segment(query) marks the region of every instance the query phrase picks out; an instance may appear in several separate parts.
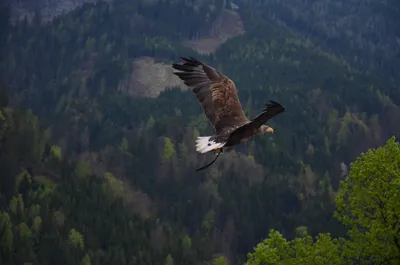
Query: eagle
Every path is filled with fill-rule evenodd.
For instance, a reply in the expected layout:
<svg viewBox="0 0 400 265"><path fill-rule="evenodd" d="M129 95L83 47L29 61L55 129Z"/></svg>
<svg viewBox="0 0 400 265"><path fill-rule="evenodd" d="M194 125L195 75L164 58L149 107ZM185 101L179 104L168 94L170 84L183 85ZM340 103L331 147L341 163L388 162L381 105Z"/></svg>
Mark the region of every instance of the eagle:
<svg viewBox="0 0 400 265"><path fill-rule="evenodd" d="M285 107L279 103L271 100L265 106L261 113L250 120L246 117L239 99L235 84L231 79L210 66L192 57L180 57L183 62L182 64L173 63L172 67L179 71L172 72L181 79L186 86L190 88L203 108L203 112L213 127L214 131L214 135L210 136L199 136L196 140L196 151L200 153L206 153L211 151L218 155L223 152L223 149L230 150L235 146L252 138L266 133L274 134L274 128L264 124L273 117L285 111Z"/></svg>

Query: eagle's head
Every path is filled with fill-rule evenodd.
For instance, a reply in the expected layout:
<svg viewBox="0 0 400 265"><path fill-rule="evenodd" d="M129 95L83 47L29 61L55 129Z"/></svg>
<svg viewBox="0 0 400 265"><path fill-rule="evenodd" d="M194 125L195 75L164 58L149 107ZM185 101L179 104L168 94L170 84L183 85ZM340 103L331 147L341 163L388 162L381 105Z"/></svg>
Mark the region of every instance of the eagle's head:
<svg viewBox="0 0 400 265"><path fill-rule="evenodd" d="M272 134L274 133L274 129L273 128L266 125L262 125L260 128L262 134L266 133L270 133Z"/></svg>

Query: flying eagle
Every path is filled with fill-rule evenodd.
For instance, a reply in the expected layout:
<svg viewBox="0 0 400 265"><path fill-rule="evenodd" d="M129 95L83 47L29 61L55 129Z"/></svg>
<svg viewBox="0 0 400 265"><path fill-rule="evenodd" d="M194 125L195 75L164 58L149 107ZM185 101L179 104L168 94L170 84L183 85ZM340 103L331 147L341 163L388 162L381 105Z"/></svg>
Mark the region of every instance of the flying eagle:
<svg viewBox="0 0 400 265"><path fill-rule="evenodd" d="M265 133L275 133L272 127L263 124L273 117L285 111L285 108L280 104L271 100L265 107L262 112L251 120L246 117L242 108L234 82L229 78L210 66L194 58L181 57L183 64L173 64L172 67L180 72L173 72L191 89L201 104L204 112L214 129L215 134L212 136L201 136L196 139L196 151L202 153L212 151L218 155L225 149L230 149L239 144L246 141L255 136L261 135ZM215 158L210 165L217 159Z"/></svg>

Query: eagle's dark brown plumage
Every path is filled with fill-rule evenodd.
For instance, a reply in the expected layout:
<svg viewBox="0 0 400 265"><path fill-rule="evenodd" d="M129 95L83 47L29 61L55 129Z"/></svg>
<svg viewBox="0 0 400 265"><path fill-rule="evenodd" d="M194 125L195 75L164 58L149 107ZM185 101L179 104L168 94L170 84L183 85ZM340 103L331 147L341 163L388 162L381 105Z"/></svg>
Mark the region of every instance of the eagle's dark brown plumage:
<svg viewBox="0 0 400 265"><path fill-rule="evenodd" d="M173 72L191 89L201 104L206 116L214 127L215 135L204 137L198 137L196 148L198 152L205 153L211 151L218 152L224 147L229 148L247 140L254 136L269 132L273 133L273 129L263 124L273 117L285 111L284 107L278 103L273 101L265 105L265 109L257 116L250 121L245 115L238 97L236 86L232 80L218 71L194 58L189 58L181 57L183 64L173 64L172 67L180 72Z"/></svg>

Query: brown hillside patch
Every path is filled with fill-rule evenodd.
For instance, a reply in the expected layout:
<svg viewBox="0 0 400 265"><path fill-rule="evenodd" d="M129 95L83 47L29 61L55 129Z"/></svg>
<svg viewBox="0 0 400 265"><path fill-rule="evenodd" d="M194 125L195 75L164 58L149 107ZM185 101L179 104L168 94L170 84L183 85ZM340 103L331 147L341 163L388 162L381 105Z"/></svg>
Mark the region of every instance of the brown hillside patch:
<svg viewBox="0 0 400 265"><path fill-rule="evenodd" d="M182 81L178 77L173 74L172 63L157 62L151 57L141 57L136 59L132 63L132 72L124 79L120 83L118 89L119 91L128 93L135 96L142 97L157 97L167 87L180 87L186 89Z"/></svg>
<svg viewBox="0 0 400 265"><path fill-rule="evenodd" d="M181 80L173 74L173 70L171 63L157 62L151 57L142 57L135 59L132 63L132 72L121 81L118 88L120 92L128 93L134 96L143 97L157 97L167 87L179 87L182 89L187 89ZM185 41L184 44L189 47L202 54L207 54L212 53L223 43L229 39L240 35L245 32L242 20L237 12L230 10L223 10L220 17L214 22L213 26L209 32L208 36L195 40Z"/></svg>
<svg viewBox="0 0 400 265"><path fill-rule="evenodd" d="M243 23L240 16L237 12L230 10L223 10L220 17L215 21L208 35L203 37L196 40L185 41L184 44L189 47L201 54L209 54L215 52L217 48L227 40L234 37L241 35L245 33Z"/></svg>

